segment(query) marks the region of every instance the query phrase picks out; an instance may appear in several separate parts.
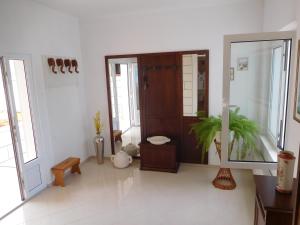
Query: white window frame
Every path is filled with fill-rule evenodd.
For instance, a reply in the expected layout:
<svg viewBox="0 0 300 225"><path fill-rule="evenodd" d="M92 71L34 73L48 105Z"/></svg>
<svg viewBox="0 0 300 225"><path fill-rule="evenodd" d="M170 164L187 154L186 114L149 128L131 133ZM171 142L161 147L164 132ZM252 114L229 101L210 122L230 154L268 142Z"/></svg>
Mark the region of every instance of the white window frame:
<svg viewBox="0 0 300 225"><path fill-rule="evenodd" d="M276 169L278 163L262 162L249 162L229 161L228 156L228 152L229 120L230 80L231 54L231 44L237 42L269 41L276 40L291 40L290 64L288 69L289 73L289 76L287 80L291 80L291 77L294 73L294 64L296 41L296 32L292 31L287 31L285 32L278 32L256 33L248 34L226 35L224 37L223 69L223 88L222 121L221 150L221 166L228 168L255 169L261 169L265 170L272 169ZM292 88L290 83L289 85L289 89ZM288 103L286 95L286 103ZM282 117L286 118L286 114Z"/></svg>
<svg viewBox="0 0 300 225"><path fill-rule="evenodd" d="M278 138L279 133L278 132L280 129L281 125L279 119L277 122L276 127L276 135L274 136L270 128L270 123L271 125L272 121L270 121L270 116L269 117L268 122L267 133L268 137L274 146L277 146ZM273 83L274 79L273 67L274 63L273 59L274 59L275 50L279 48L282 48L283 55L285 56L284 52L285 50L284 46L275 46L277 47L272 47L272 64L271 66L272 80ZM268 114L270 115L271 111L271 104L273 100L272 90L272 86L270 86L269 91L269 101L270 103L268 109ZM277 110L278 111L278 115L282 116L281 109L283 105L283 99L280 99L279 106ZM284 70L284 65L285 61L283 59L283 62L281 64L281 70L280 68L281 74ZM282 92L284 88L284 84L283 83L280 87L280 92ZM280 82L282 83L283 80L281 79ZM280 77L282 78L282 76Z"/></svg>

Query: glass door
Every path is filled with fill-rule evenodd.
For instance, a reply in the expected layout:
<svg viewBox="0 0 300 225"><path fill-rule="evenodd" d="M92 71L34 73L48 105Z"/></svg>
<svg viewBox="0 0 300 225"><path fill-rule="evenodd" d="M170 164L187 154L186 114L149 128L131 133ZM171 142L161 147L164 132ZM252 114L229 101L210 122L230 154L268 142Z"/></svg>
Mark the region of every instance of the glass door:
<svg viewBox="0 0 300 225"><path fill-rule="evenodd" d="M7 100L8 113L10 118L9 123L10 127L12 127L12 137L14 145L15 159L17 163L17 167L19 168L19 179L21 182L21 192L23 192L23 200L31 197L45 187L42 177L41 170L41 161L37 147L36 130L32 107L33 99L33 95L31 95L33 88L32 81L30 75L30 60L26 57L3 57L2 60L3 70L5 75L3 81L6 92L5 93Z"/></svg>
<svg viewBox="0 0 300 225"><path fill-rule="evenodd" d="M17 206L25 199L21 180L19 163L18 160L18 155L16 151L16 144L14 140L12 123L11 122L12 119L10 115L9 99L7 94L7 87L4 81L6 76L4 68L3 60L4 59L0 58L0 177L1 181L0 190L0 218L12 210Z"/></svg>
<svg viewBox="0 0 300 225"><path fill-rule="evenodd" d="M285 146L286 120L288 99L289 81L291 70L291 56L295 42L294 40L295 32L277 32L273 33L268 33L237 35L229 35L224 37L224 67L223 90L222 141L222 164L228 167L272 169L276 167L277 159L277 154L279 150L284 150Z"/></svg>

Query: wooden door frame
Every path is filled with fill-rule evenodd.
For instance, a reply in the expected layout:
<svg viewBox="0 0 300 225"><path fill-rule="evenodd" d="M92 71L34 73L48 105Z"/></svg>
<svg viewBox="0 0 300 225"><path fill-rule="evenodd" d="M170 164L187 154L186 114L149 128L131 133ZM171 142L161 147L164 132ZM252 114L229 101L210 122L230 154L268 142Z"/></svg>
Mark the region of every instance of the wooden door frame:
<svg viewBox="0 0 300 225"><path fill-rule="evenodd" d="M115 55L107 55L104 57L105 61L106 79L107 98L108 102L109 122L110 133L111 145L111 150L112 154L115 154L115 148L114 150L115 145L113 135L113 129L112 112L111 93L109 67L109 59L128 58L137 58L138 69L139 85L139 90L140 112L140 119L141 137L143 137L144 131L144 122L143 109L143 105L141 101L143 101L141 94L141 76L140 76L142 68L140 66L139 62L139 58L144 55L157 55L168 54L173 53L178 55L189 54L206 54L207 60L208 65L206 70L207 76L207 87L206 91L207 113L208 115L209 101L209 95L208 97L209 89L209 50L206 49L202 50L198 50L176 51L164 52L142 53L131 54ZM183 105L182 101L183 97L181 94L181 103L179 104L181 107L180 114L181 112L181 128L182 128L183 114L182 105ZM180 74L180 81L182 84L182 70L177 70ZM177 61L180 63L180 68L182 67L182 63L181 59ZM182 93L182 85L180 85L180 93Z"/></svg>

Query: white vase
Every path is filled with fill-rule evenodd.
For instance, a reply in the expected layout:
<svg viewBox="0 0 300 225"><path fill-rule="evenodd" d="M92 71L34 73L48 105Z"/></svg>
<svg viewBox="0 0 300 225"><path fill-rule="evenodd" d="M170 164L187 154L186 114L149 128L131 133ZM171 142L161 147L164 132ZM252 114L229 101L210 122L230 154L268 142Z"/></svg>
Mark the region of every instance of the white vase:
<svg viewBox="0 0 300 225"><path fill-rule="evenodd" d="M132 157L130 156L125 152L121 150L122 151L119 151L116 155L112 155L111 158L112 163L113 163L116 168L125 168L129 166L132 162Z"/></svg>

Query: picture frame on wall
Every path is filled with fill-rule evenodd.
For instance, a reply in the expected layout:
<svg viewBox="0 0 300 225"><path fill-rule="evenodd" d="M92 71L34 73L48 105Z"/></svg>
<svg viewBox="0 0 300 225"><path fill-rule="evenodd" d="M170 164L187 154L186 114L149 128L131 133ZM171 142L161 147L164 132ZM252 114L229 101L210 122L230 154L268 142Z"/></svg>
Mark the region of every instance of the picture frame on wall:
<svg viewBox="0 0 300 225"><path fill-rule="evenodd" d="M237 70L240 71L247 71L248 69L248 57L241 57L237 59Z"/></svg>
<svg viewBox="0 0 300 225"><path fill-rule="evenodd" d="M300 40L298 40L298 44L297 59L296 77L296 85L295 92L294 109L294 119L299 122L300 122L300 80L299 76L300 70Z"/></svg>

